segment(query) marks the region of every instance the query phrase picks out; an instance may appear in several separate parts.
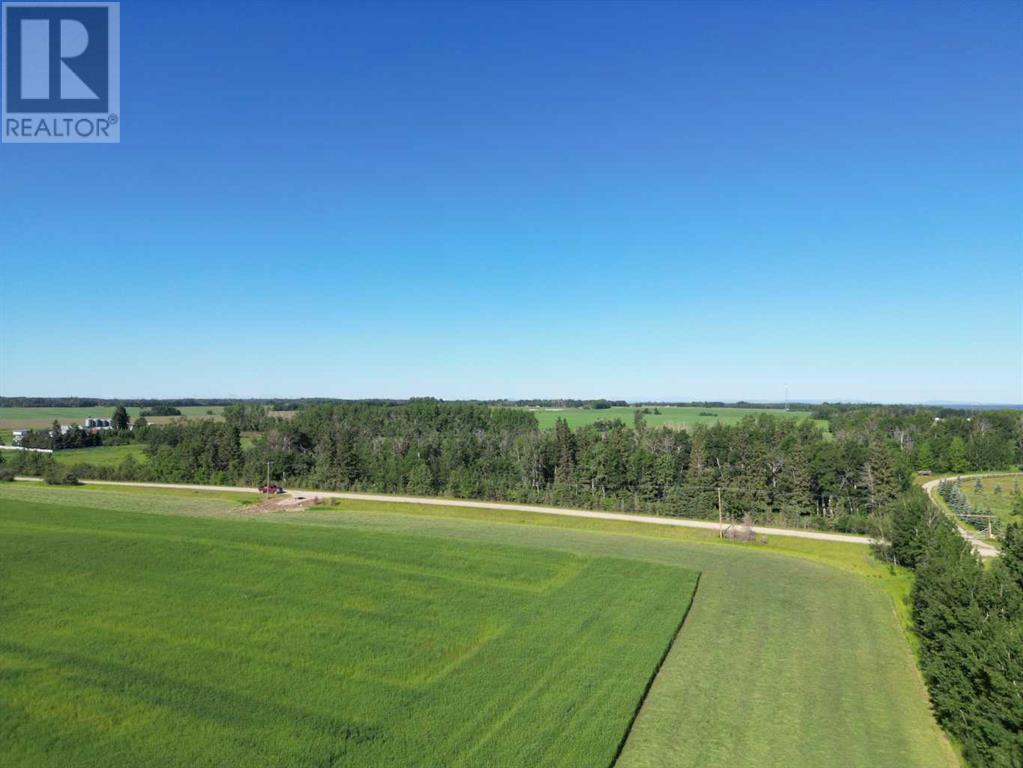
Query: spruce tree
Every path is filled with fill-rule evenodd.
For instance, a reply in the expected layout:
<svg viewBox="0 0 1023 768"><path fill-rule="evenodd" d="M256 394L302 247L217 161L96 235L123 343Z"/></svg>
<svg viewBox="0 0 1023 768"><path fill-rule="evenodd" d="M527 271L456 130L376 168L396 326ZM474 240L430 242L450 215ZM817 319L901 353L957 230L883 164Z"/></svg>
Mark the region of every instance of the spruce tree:
<svg viewBox="0 0 1023 768"><path fill-rule="evenodd" d="M122 406L118 405L114 411L111 420L111 426L116 430L127 430L129 427L129 418L126 409Z"/></svg>

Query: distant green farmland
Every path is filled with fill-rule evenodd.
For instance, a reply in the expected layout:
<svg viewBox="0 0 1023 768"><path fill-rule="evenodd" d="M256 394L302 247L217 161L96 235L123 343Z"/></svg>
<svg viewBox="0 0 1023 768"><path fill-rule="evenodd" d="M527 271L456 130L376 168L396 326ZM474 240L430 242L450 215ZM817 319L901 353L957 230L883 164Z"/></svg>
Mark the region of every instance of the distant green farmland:
<svg viewBox="0 0 1023 768"><path fill-rule="evenodd" d="M114 410L114 406L100 406L87 408L16 407L0 407L0 430L8 430L20 428L31 428L36 429L49 427L55 419L63 424L81 424L87 417L110 418ZM190 418L203 418L210 410L215 416L222 412L222 406L190 406L179 408L183 416ZM152 423L165 423L177 417L146 417ZM142 409L138 407L127 407L128 414L134 420Z"/></svg>
<svg viewBox="0 0 1023 768"><path fill-rule="evenodd" d="M909 580L875 561L866 546L776 537L754 546L722 542L710 531L488 510L346 500L318 509L261 513L255 495L90 486L70 488L0 483L0 703L0 764L7 766L214 765L287 766L578 766L610 768L633 708L690 599L695 572L701 572L696 598L626 738L615 768L698 766L702 768L957 768L957 758L935 724L901 623Z"/></svg>
<svg viewBox="0 0 1023 768"><path fill-rule="evenodd" d="M643 405L602 409L567 408L563 409L529 408L538 420L541 429L553 428L558 417L565 419L572 428L592 424L598 421L620 420L629 426L633 426L635 410L646 408L652 412L644 415L644 419L649 426L693 427L697 425L733 424L750 415L765 413L788 418L809 418L813 415L808 411L785 411L781 409L734 408L719 408L692 406L644 406ZM818 421L819 425L826 427L827 421ZM660 413L654 413L655 407Z"/></svg>
<svg viewBox="0 0 1023 768"><path fill-rule="evenodd" d="M4 619L0 626L0 761L6 766L214 765L363 766L609 766L647 687L688 608L697 574L685 568L560 551L366 531L263 525L0 500L0 568Z"/></svg>
<svg viewBox="0 0 1023 768"><path fill-rule="evenodd" d="M741 408L732 407L718 408L692 406L629 406L604 409L567 408L563 409L528 408L535 415L542 429L552 428L558 418L565 418L572 428L593 423L597 421L619 419L629 426L633 424L635 409L647 407L652 412L643 416L649 426L663 426L692 427L698 424L732 424L749 415L764 413L790 418L808 418L813 415L808 411L786 411L779 409ZM109 418L114 410L110 405L92 408L0 407L0 434L16 428L47 428L56 420L64 424L81 423L87 417ZM180 408L183 416L189 418L219 417L223 406L189 406ZM148 421L157 424L166 423L177 417L147 417ZM142 409L135 407L127 407L128 415L134 420ZM274 412L276 416L290 418L294 412ZM826 427L827 421L817 421L819 425ZM660 413L652 413L655 407Z"/></svg>

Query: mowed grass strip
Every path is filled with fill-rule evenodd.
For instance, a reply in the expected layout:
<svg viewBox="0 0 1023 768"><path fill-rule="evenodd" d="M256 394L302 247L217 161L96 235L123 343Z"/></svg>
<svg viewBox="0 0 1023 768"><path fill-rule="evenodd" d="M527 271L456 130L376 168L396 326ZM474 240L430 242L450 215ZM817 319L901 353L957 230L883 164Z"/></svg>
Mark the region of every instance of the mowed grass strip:
<svg viewBox="0 0 1023 768"><path fill-rule="evenodd" d="M364 766L609 766L651 676L689 604L697 573L687 568L582 552L391 531L133 513L95 508L103 493L75 491L39 496L58 503L36 503L0 495L0 764L7 766L213 765ZM197 511L196 499L169 497ZM150 505L154 497L139 494L137 504Z"/></svg>

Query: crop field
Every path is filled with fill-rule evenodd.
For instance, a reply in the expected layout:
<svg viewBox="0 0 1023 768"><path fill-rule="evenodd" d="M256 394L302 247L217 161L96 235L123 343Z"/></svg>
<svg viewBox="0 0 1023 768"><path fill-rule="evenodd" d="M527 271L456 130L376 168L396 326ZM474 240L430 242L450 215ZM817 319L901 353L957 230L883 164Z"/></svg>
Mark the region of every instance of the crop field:
<svg viewBox="0 0 1023 768"><path fill-rule="evenodd" d="M734 424L747 416L762 413L797 419L809 418L813 415L808 411L786 411L779 409L735 408L714 408L679 406L630 406L602 409L566 408L528 408L536 417L541 429L553 428L557 419L564 418L571 428L592 424L598 421L620 420L628 426L633 426L635 410L647 408L652 412L643 415L648 426L668 426L691 428L699 424L710 426L717 423ZM820 426L827 426L827 421L817 421ZM655 408L660 413L654 413Z"/></svg>
<svg viewBox="0 0 1023 768"><path fill-rule="evenodd" d="M511 512L354 501L303 511L266 513L239 495L6 485L0 489L0 763L7 765L227 765L696 766L703 768L956 767L956 757L933 721L900 619L907 582L869 558L867 547L774 537L763 547L717 542L709 532ZM670 648L645 699L646 684Z"/></svg>
<svg viewBox="0 0 1023 768"><path fill-rule="evenodd" d="M500 544L457 542L398 533L252 524L106 511L93 508L1 501L0 519L4 622L0 634L0 698L4 703L0 750L5 766L72 765L321 765L610 765L650 679L689 607L697 574L682 567Z"/></svg>
<svg viewBox="0 0 1023 768"><path fill-rule="evenodd" d="M972 505L998 517L1006 523L1013 522L1023 524L1023 516L1013 513L1013 507L1019 494L1023 493L1023 473L1010 474L980 478L965 478L961 485L963 492Z"/></svg>
<svg viewBox="0 0 1023 768"><path fill-rule="evenodd" d="M99 406L87 408L32 407L0 407L0 430L24 428L40 429L50 427L55 419L63 424L81 424L87 417L110 418L114 410L114 406ZM219 415L222 410L221 406L190 406L178 408L184 417L193 418L200 418ZM180 417L146 417L150 423L166 423ZM125 407L130 417L133 421L142 409L138 407Z"/></svg>

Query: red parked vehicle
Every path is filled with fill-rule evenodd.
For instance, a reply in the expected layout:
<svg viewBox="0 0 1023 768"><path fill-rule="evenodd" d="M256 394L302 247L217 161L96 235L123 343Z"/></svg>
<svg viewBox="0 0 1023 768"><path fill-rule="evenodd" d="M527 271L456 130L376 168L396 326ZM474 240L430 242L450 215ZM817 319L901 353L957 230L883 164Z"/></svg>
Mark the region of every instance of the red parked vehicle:
<svg viewBox="0 0 1023 768"><path fill-rule="evenodd" d="M269 485L264 485L259 487L258 492L268 494L282 494L286 491L281 487L275 484L271 484Z"/></svg>

